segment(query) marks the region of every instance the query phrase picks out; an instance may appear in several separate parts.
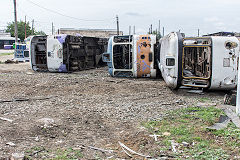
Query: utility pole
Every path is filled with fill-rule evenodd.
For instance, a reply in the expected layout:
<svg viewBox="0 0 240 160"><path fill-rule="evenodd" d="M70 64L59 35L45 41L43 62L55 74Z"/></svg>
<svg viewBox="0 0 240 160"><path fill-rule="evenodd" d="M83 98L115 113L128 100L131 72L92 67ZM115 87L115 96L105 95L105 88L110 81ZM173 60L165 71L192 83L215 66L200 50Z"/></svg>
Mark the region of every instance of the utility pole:
<svg viewBox="0 0 240 160"><path fill-rule="evenodd" d="M131 35L131 26L129 26L129 35Z"/></svg>
<svg viewBox="0 0 240 160"><path fill-rule="evenodd" d="M52 24L52 36L54 34L54 30L53 21Z"/></svg>
<svg viewBox="0 0 240 160"><path fill-rule="evenodd" d="M161 33L160 29L161 31L161 21L159 19L159 26L158 30L159 32L158 33L160 37L160 31Z"/></svg>
<svg viewBox="0 0 240 160"><path fill-rule="evenodd" d="M165 28L163 26L163 35L164 37Z"/></svg>
<svg viewBox="0 0 240 160"><path fill-rule="evenodd" d="M133 28L133 34L135 35L136 34L135 29L135 25Z"/></svg>
<svg viewBox="0 0 240 160"><path fill-rule="evenodd" d="M26 33L26 15L25 17L25 40L27 36Z"/></svg>
<svg viewBox="0 0 240 160"><path fill-rule="evenodd" d="M238 74L237 89L236 104L236 112L239 116L240 112L240 70L238 69ZM238 68L240 67L240 62L238 65Z"/></svg>
<svg viewBox="0 0 240 160"><path fill-rule="evenodd" d="M15 47L17 43L18 41L18 30L17 19L17 15L16 4L16 0L13 0L14 4L14 14L15 28ZM16 50L16 47L15 48Z"/></svg>
<svg viewBox="0 0 240 160"><path fill-rule="evenodd" d="M34 18L32 21L32 35L34 35Z"/></svg>
<svg viewBox="0 0 240 160"><path fill-rule="evenodd" d="M116 18L117 22L117 35L119 35L119 19L117 14Z"/></svg>
<svg viewBox="0 0 240 160"><path fill-rule="evenodd" d="M152 23L150 29L151 30L150 34L152 34Z"/></svg>
<svg viewBox="0 0 240 160"><path fill-rule="evenodd" d="M198 29L198 38L200 35L200 29Z"/></svg>

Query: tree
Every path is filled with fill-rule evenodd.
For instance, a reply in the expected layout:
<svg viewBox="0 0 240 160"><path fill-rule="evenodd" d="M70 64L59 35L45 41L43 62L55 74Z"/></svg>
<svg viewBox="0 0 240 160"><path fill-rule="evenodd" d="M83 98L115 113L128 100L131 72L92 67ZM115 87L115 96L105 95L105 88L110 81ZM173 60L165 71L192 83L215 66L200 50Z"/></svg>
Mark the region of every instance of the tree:
<svg viewBox="0 0 240 160"><path fill-rule="evenodd" d="M25 22L21 21L16 23L18 24L18 36L22 42L25 38ZM10 32L11 36L14 37L15 37L15 23L13 22L9 22L11 23L8 23L6 32ZM32 30L29 24L29 22L27 22L26 25L26 35L27 37L32 34ZM35 31L33 32L35 36L36 34L40 35L38 34L42 35L46 35L45 34L43 31L37 32L35 34Z"/></svg>
<svg viewBox="0 0 240 160"><path fill-rule="evenodd" d="M33 34L35 35L46 35L46 33L42 31L38 31Z"/></svg>
<svg viewBox="0 0 240 160"><path fill-rule="evenodd" d="M156 31L158 30L152 32L153 35L156 35L157 39L163 38L162 37L162 35L158 33L160 32ZM148 34L151 34L149 31Z"/></svg>

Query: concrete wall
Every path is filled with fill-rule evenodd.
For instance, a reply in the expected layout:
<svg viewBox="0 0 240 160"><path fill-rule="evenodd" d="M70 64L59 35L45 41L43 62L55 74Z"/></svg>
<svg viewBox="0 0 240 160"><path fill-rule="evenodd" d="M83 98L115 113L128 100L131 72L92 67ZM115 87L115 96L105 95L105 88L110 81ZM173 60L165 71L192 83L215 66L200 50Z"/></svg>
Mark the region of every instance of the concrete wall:
<svg viewBox="0 0 240 160"><path fill-rule="evenodd" d="M104 38L109 38L114 35L117 35L117 31L113 30L94 30L88 29L84 30L78 29L67 29L61 28L63 29L59 29L59 34L77 35L80 34L78 35L85 36L93 37ZM123 35L123 33L124 32L120 31L120 35Z"/></svg>

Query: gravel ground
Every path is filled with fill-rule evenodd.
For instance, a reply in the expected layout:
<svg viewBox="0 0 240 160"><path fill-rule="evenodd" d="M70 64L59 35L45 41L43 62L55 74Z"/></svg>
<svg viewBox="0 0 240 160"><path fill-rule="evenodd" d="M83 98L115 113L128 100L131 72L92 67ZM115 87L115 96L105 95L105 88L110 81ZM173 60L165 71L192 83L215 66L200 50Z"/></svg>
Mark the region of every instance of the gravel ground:
<svg viewBox="0 0 240 160"><path fill-rule="evenodd" d="M79 148L83 154L85 159L96 159L96 157L107 159L108 157L124 159L130 158L122 151L117 141L122 142L136 151L146 154L155 154L157 146L149 135L145 128L141 127L141 122L149 120L158 119L165 115L166 111L188 106L196 105L201 99L206 98L210 99L211 103L222 103L224 93L220 92L209 92L202 95L191 94L184 90L172 91L167 87L162 79L135 79L113 78L108 75L106 67L69 74L51 73L44 73L34 72L30 70L29 63L23 63L19 64L0 64L0 100L13 101L9 102L0 103L0 117L14 120L11 122L0 119L0 157L8 157L15 153L22 153L30 148L42 146L50 150L55 150L59 148ZM85 146L93 146L98 148L115 150L113 153L102 153L101 151L91 149ZM52 158L56 155L49 155L42 156L36 155L38 159ZM0 56L0 61L6 57ZM138 147L144 143L144 148Z"/></svg>

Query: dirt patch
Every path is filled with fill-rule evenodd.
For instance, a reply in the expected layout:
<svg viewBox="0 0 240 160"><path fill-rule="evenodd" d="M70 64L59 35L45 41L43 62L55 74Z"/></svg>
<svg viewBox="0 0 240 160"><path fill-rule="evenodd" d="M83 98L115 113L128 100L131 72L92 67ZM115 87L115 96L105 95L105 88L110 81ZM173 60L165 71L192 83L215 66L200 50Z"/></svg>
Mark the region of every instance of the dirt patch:
<svg viewBox="0 0 240 160"><path fill-rule="evenodd" d="M18 72L24 72L29 71L27 72L32 72L30 68L30 63L28 62L22 63L24 62L20 62L17 64L5 64L5 61L10 60L12 60L14 57L14 55L0 55L0 73Z"/></svg>
<svg viewBox="0 0 240 160"><path fill-rule="evenodd" d="M44 147L47 154L34 154L35 158L40 159L57 157L58 152L53 152L59 149L78 148L84 159L109 158L129 158L120 148L118 141L122 142L137 152L158 155L157 149L159 147L148 134L149 134L141 125L141 121L160 119L169 110L195 105L203 99L207 99L210 103L221 103L224 93L220 92L212 92L201 95L190 94L183 90L173 91L168 88L162 79L135 79L113 78L108 75L107 68L101 68L69 74L32 72L29 63L23 63L19 64L0 64L0 100L10 100L22 98L29 98L32 100L24 101L15 101L7 103L0 103L0 117L12 119L12 123L0 120L0 157L7 157L16 152L25 152L32 148ZM45 129L38 125L36 121L43 118L50 118L62 122L55 126ZM112 154L99 151L88 148L87 146L92 146L104 149L114 150ZM49 99L39 100L35 97L52 97ZM5 144L12 141L16 146L10 146ZM85 145L85 149L80 147ZM143 150L140 146L145 146Z"/></svg>

